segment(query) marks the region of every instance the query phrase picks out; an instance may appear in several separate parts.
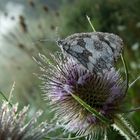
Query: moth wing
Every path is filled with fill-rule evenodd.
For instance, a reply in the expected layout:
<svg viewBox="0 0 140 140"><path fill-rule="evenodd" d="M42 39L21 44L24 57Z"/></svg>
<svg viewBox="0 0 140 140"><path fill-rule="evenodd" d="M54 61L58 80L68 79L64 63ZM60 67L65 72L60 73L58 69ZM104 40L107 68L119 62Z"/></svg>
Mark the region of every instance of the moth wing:
<svg viewBox="0 0 140 140"><path fill-rule="evenodd" d="M62 47L62 48L67 54L71 56L80 63L91 72L102 73L113 67L114 63L114 60L117 59L119 52L118 54L114 51L116 46L110 46L109 41L110 34L108 33L96 32L92 32L94 33L80 33L74 34L70 36L63 40L58 41L58 45ZM111 37L113 36L114 38L114 33ZM116 56L114 55L116 54Z"/></svg>

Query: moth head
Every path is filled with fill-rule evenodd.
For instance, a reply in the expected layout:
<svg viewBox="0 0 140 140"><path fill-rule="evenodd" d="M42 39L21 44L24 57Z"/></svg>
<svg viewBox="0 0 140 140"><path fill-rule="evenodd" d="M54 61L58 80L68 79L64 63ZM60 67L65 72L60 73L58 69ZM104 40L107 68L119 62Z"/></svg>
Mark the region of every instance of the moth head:
<svg viewBox="0 0 140 140"><path fill-rule="evenodd" d="M58 46L62 46L63 45L63 41L62 40L58 40L57 43Z"/></svg>
<svg viewBox="0 0 140 140"><path fill-rule="evenodd" d="M67 51L69 47L68 43L64 40L59 40L58 39L57 44L63 51Z"/></svg>

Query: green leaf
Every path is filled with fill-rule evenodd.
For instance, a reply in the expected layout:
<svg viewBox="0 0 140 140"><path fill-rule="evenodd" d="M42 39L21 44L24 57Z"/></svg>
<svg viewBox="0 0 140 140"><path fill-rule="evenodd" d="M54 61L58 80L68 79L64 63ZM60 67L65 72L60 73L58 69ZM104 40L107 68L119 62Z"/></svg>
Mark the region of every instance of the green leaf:
<svg viewBox="0 0 140 140"><path fill-rule="evenodd" d="M12 105L9 101L7 97L6 97L2 91L0 91L0 93L4 99L4 100L8 102L11 107L12 107Z"/></svg>
<svg viewBox="0 0 140 140"><path fill-rule="evenodd" d="M95 116L104 123L109 124L111 124L111 121L105 117L99 112L94 109L95 108L89 107L91 106L86 103L81 99L77 96L73 94L71 94L73 98L77 101L87 110Z"/></svg>

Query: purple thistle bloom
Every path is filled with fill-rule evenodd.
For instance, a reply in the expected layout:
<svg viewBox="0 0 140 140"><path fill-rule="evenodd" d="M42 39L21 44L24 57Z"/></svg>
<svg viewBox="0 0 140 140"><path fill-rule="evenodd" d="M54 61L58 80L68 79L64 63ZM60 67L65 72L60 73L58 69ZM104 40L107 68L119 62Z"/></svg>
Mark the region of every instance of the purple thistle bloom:
<svg viewBox="0 0 140 140"><path fill-rule="evenodd" d="M40 140L46 137L48 133L52 131L54 127L53 125L50 125L45 122L43 122L38 125L37 124L37 120L40 116L42 113L42 111L39 111L35 113L31 120L27 121L28 120L28 116L29 106L24 106L24 108L19 111L18 110L18 103L13 105L12 106L12 107L9 106L9 102L4 101L1 107L0 108L0 140Z"/></svg>
<svg viewBox="0 0 140 140"><path fill-rule="evenodd" d="M89 112L74 99L71 94L74 94L80 98L89 105L96 110L109 119L113 121L113 116L120 111L125 96L126 82L122 80L121 76L113 68L109 71L101 75L96 74L90 72L79 64L69 57L65 57L60 54L56 56L53 56L55 64L51 64L49 60L45 56L41 55L40 56L43 61L42 63L39 63L44 74L42 74L41 78L43 82L42 90L43 89L46 97L49 101L56 113L56 116L59 122L60 122L64 125L65 129L71 132L75 132L79 135L89 135L90 137L94 136L98 134L98 132L103 133L106 131L107 126L101 122L98 118Z"/></svg>

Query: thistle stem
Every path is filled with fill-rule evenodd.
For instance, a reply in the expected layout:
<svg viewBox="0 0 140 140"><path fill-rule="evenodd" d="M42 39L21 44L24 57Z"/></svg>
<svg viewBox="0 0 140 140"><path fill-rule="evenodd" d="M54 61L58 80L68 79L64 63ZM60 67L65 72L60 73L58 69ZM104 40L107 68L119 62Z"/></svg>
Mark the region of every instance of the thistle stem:
<svg viewBox="0 0 140 140"><path fill-rule="evenodd" d="M116 116L115 117L113 126L112 124L113 128L117 130L117 132L118 130L120 134L126 138L126 140L139 140L140 139L138 135L137 135L135 131L134 133L134 128L133 130L132 125L131 127L129 123L128 125L128 123L121 115L118 115Z"/></svg>
<svg viewBox="0 0 140 140"><path fill-rule="evenodd" d="M89 23L93 31L93 32L97 32L96 31L92 23L91 22L90 17L88 15L86 16Z"/></svg>
<svg viewBox="0 0 140 140"><path fill-rule="evenodd" d="M129 78L128 69L126 63L126 62L123 55L121 53L121 58L124 66L126 78L126 88L127 86L125 93L127 93L129 86Z"/></svg>

